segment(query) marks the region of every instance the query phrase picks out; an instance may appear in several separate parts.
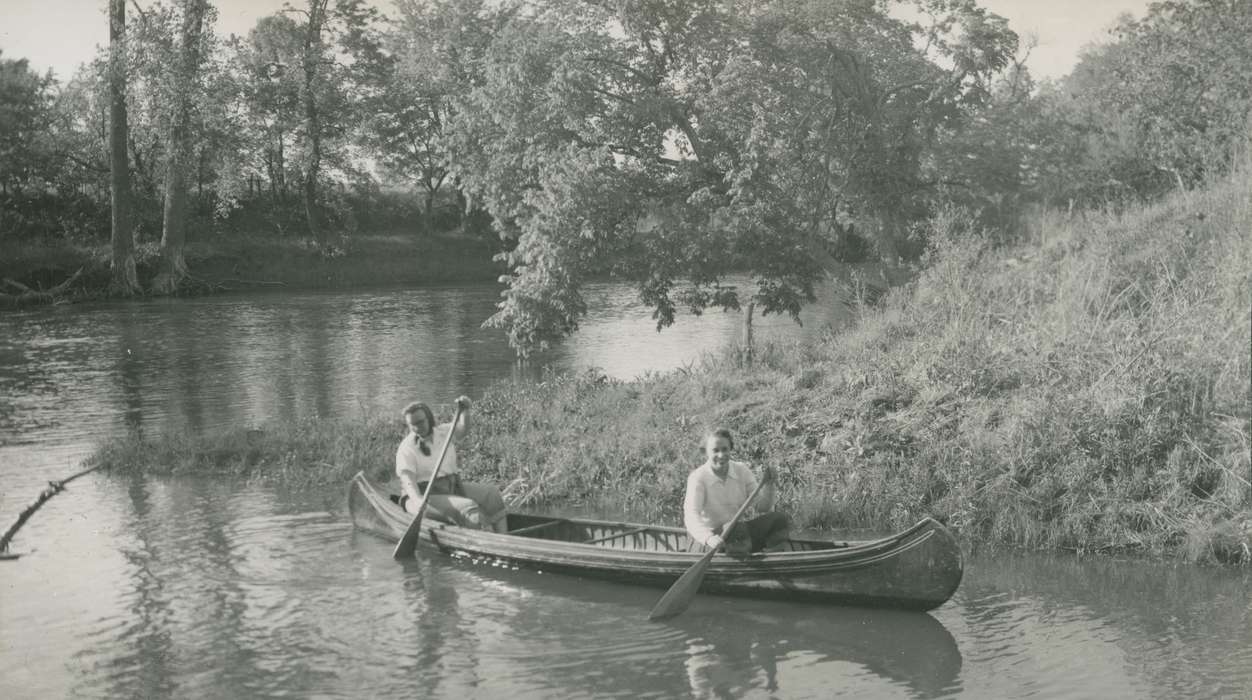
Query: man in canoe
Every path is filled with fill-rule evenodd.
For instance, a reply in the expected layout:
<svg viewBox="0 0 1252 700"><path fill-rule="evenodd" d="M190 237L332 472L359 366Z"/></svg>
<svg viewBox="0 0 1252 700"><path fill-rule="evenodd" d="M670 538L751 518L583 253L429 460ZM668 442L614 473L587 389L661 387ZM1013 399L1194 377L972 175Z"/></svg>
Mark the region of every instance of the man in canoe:
<svg viewBox="0 0 1252 700"><path fill-rule="evenodd" d="M469 397L461 396L455 402L461 410L457 424L446 423L436 425L432 411L425 403L409 403L401 413L409 430L397 449L395 470L403 492L400 502L407 512L416 513L445 442L451 436L453 443L449 445L437 478L432 486L428 511L435 519L466 527L503 532L507 530L505 505L499 489L492 485L463 481L459 475L455 440L464 436L468 429Z"/></svg>
<svg viewBox="0 0 1252 700"><path fill-rule="evenodd" d="M763 486L752 508L759 514L754 518L740 521L731 531L728 540L723 537L723 528L757 487L758 481L747 463L730 460L735 445L729 430L719 428L706 435L704 447L707 460L688 475L684 506L684 525L691 539L693 549L704 551L724 546L726 553L739 556L753 552L781 550L789 539L790 520L785 514L771 511L776 501L775 473L771 467L765 467L762 474Z"/></svg>

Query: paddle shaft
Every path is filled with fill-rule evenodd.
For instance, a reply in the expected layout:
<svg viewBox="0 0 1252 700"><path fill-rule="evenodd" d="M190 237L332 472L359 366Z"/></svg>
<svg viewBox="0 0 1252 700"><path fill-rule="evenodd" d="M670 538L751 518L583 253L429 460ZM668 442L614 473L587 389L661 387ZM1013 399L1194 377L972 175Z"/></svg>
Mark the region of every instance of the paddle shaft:
<svg viewBox="0 0 1252 700"><path fill-rule="evenodd" d="M428 504L428 500L451 443L462 413L462 407L458 402L449 432L442 447L434 469L431 474L423 494L421 502L413 519L393 551L393 559L409 558L415 555L416 547L420 534L420 524Z"/></svg>
<svg viewBox="0 0 1252 700"><path fill-rule="evenodd" d="M695 564L690 568L668 589L649 614L649 620L662 619L680 614L687 608L698 591L712 558L720 549L722 545L711 549ZM747 498L728 522L722 528L723 545L740 518L755 499L767 482L764 478Z"/></svg>

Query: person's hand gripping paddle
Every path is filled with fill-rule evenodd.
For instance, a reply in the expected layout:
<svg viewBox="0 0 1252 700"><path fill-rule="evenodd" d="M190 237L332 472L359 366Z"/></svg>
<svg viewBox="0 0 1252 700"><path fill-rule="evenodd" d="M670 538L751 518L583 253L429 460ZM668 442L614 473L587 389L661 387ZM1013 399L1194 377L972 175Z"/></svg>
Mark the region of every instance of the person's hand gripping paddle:
<svg viewBox="0 0 1252 700"><path fill-rule="evenodd" d="M649 620L659 620L681 614L688 606L698 591L712 558L722 547L728 539L734 526L762 489L771 480L763 479L747 498L734 515L722 529L723 544L711 549L695 564L691 567L671 586L654 607L649 615Z"/></svg>

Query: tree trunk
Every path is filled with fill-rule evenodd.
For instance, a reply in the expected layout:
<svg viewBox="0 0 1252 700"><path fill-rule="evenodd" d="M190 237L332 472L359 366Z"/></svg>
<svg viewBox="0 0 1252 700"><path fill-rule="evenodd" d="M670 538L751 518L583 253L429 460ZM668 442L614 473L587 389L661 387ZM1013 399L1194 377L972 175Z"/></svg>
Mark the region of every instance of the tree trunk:
<svg viewBox="0 0 1252 700"><path fill-rule="evenodd" d="M128 296L139 292L134 251L131 186L127 147L128 137L126 98L125 0L110 0L110 65L109 69L110 115L109 142L110 147L112 227L111 285L113 293Z"/></svg>
<svg viewBox="0 0 1252 700"><path fill-rule="evenodd" d="M321 133L320 117L316 96L316 87L321 56L321 32L325 20L328 0L309 0L308 23L306 30L302 62L304 78L302 95L305 116L308 150L302 187L305 211L310 236L319 243L323 242L323 233L318 214L318 180L320 173L321 151Z"/></svg>
<svg viewBox="0 0 1252 700"><path fill-rule="evenodd" d="M285 178L286 169L285 160L285 140L282 132L280 130L277 135L278 141L277 158L275 166L275 182L277 183L276 196L276 202L282 203L287 199L287 184Z"/></svg>
<svg viewBox="0 0 1252 700"><path fill-rule="evenodd" d="M207 0L187 0L184 9L179 66L176 74L178 83L174 96L176 102L169 140L166 174L163 231L161 243L162 269L154 285L158 292L168 294L176 291L188 274L184 253L186 222L187 179L186 174L191 148L190 139L190 119L195 76L198 70L200 34Z"/></svg>
<svg viewBox="0 0 1252 700"><path fill-rule="evenodd" d="M424 227L427 235L432 235L434 232L433 205L435 194L435 190L427 185L424 206L424 215L423 213Z"/></svg>

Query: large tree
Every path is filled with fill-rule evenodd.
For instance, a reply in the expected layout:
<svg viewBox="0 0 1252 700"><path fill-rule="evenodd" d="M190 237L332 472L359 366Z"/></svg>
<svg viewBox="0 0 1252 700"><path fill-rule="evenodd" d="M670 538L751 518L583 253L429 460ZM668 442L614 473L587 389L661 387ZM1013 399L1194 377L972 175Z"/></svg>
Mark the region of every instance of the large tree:
<svg viewBox="0 0 1252 700"><path fill-rule="evenodd" d="M128 65L126 46L125 0L109 0L110 38L109 84L110 106L109 135L112 220L111 235L111 283L114 293L129 296L139 291L134 252L134 234L131 180L127 147L128 141L127 108L126 100Z"/></svg>
<svg viewBox="0 0 1252 700"><path fill-rule="evenodd" d="M153 285L158 292L173 293L188 275L184 255L187 219L187 174L192 148L192 109L198 100L199 71L204 49L202 45L203 26L210 7L207 0L184 0L181 5L182 18L176 62L167 94L171 103L171 113L169 119L161 248L162 256L162 268Z"/></svg>
<svg viewBox="0 0 1252 700"><path fill-rule="evenodd" d="M517 238L505 298L490 323L509 329L511 343L524 354L575 328L586 309L578 289L588 274L610 271L634 280L662 326L672 323L677 309L737 308L743 295L724 281L732 272L747 272L756 282L750 297L765 312L799 313L831 252L853 226L876 242L885 258L897 256L911 221L923 214L938 185L930 156L942 130L955 128L989 93L989 80L1008 64L1017 42L1003 19L982 10L971 0L926 0L917 4L918 22L892 18L887 3L870 0L627 0L616 2L553 0L518 11L497 33L483 64L484 80L457 105L460 118L450 138L450 163L470 194L484 203L504 235Z"/></svg>
<svg viewBox="0 0 1252 700"><path fill-rule="evenodd" d="M309 235L320 242L325 234L321 221L318 188L322 165L323 118L322 107L318 99L318 88L325 80L328 60L323 34L327 19L329 0L307 0L300 64L302 82L300 95L303 109L306 145L302 179L302 192Z"/></svg>

